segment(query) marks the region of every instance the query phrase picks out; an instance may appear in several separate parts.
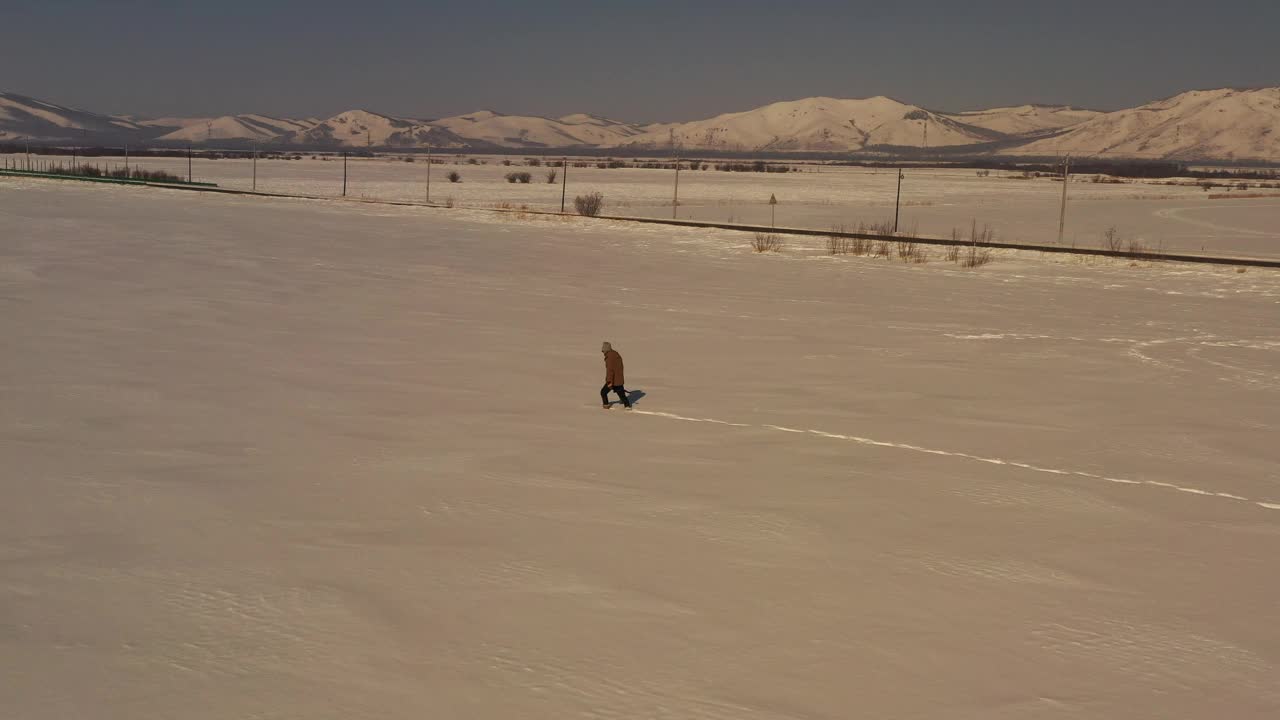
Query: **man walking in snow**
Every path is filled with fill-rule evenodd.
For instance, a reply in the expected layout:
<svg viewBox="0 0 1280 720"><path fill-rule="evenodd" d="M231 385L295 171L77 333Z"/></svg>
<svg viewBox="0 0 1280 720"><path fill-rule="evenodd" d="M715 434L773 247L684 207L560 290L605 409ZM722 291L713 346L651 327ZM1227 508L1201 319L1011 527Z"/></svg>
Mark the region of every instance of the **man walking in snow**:
<svg viewBox="0 0 1280 720"><path fill-rule="evenodd" d="M606 371L605 381L600 393L604 409L610 409L610 404L608 398L608 394L610 390L616 393L623 404L627 409L631 409L631 403L627 395L624 385L624 376L623 361L621 355L613 349L609 342L603 342L602 347Z"/></svg>

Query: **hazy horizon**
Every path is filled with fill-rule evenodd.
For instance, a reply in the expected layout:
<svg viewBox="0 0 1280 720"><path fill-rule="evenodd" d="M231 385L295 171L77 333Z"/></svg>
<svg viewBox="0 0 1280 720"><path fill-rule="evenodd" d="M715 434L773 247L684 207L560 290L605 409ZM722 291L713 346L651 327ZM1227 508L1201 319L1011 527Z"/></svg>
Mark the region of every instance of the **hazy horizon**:
<svg viewBox="0 0 1280 720"><path fill-rule="evenodd" d="M1076 3L1069 9L995 0L959 6L934 0L921 0L907 9L863 3L807 2L782 8L756 0L688 6L663 0L641 7L561 0L534 6L503 0L456 5L398 0L371 0L356 7L330 0L241 2L199 7L141 0L124 3L16 0L0 14L10 32L0 50L0 89L97 112L152 117L256 113L288 117L327 117L356 107L399 117L435 118L489 109L505 114L555 117L582 112L633 122L687 121L812 96L851 98L883 95L931 109L955 112L1031 103L1109 110L1131 107L1193 89L1279 85L1280 51L1268 35L1280 22L1280 4L1245 2L1223 9L1190 2Z"/></svg>

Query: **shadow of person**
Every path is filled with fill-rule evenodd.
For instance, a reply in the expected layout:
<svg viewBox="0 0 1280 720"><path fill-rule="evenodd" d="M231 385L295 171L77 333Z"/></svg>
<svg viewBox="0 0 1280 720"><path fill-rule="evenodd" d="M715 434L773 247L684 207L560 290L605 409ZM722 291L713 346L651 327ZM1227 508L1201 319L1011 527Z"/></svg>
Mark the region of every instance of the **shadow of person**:
<svg viewBox="0 0 1280 720"><path fill-rule="evenodd" d="M628 389L627 392L628 399L633 407L643 398L647 396L646 392L642 390L632 390ZM619 401L615 399L609 402L610 407L622 405L623 404Z"/></svg>

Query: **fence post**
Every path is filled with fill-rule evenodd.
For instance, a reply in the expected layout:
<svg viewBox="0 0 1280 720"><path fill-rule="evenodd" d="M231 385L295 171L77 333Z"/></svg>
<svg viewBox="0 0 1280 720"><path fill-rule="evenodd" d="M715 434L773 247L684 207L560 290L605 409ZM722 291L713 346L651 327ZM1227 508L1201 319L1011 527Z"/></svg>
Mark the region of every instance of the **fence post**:
<svg viewBox="0 0 1280 720"><path fill-rule="evenodd" d="M567 172L568 166L567 157L562 158L562 197L560 211L563 215L565 211L567 188Z"/></svg>
<svg viewBox="0 0 1280 720"><path fill-rule="evenodd" d="M347 153L345 150L343 153L343 180L342 195L344 198L347 194Z"/></svg>

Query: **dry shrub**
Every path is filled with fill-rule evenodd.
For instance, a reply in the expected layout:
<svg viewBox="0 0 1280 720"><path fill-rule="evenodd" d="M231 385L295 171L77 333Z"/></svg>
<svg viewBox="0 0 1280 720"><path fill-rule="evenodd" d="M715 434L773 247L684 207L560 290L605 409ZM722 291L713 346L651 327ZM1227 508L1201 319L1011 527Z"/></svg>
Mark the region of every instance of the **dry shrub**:
<svg viewBox="0 0 1280 720"><path fill-rule="evenodd" d="M1123 250L1123 241L1118 232L1117 228L1113 226L1103 232L1103 248L1108 250L1117 252Z"/></svg>
<svg viewBox="0 0 1280 720"><path fill-rule="evenodd" d="M967 252L962 257L961 266L967 268L973 268L980 267L991 262L991 252L989 248L980 248L975 245L970 245Z"/></svg>
<svg viewBox="0 0 1280 720"><path fill-rule="evenodd" d="M1127 249L1129 253L1137 255L1144 255L1150 253L1150 248L1137 239L1129 241Z"/></svg>
<svg viewBox="0 0 1280 720"><path fill-rule="evenodd" d="M892 235L894 232L892 223L888 221L878 223L873 223L866 227L866 232L869 234L884 235ZM859 231L862 231L861 226Z"/></svg>
<svg viewBox="0 0 1280 720"><path fill-rule="evenodd" d="M462 177L459 172L455 171L450 171L446 176L450 183L457 183L461 182Z"/></svg>
<svg viewBox="0 0 1280 720"><path fill-rule="evenodd" d="M994 230L985 224L980 232L976 224L976 220L971 220L970 242L974 244L981 243L989 243L993 242L995 238L995 234Z"/></svg>
<svg viewBox="0 0 1280 720"><path fill-rule="evenodd" d="M453 197L447 197L445 201L445 207L449 208L453 208L455 205Z"/></svg>
<svg viewBox="0 0 1280 720"><path fill-rule="evenodd" d="M574 203L576 211L580 215L591 217L598 216L602 209L604 204L604 197L602 193L598 192L593 192L585 195L580 195L575 198Z"/></svg>
<svg viewBox="0 0 1280 720"><path fill-rule="evenodd" d="M775 233L764 233L756 232L752 241L752 248L756 253L773 252L780 252L783 246L783 241L781 236Z"/></svg>
<svg viewBox="0 0 1280 720"><path fill-rule="evenodd" d="M553 169L546 172L546 182L549 184L553 184L556 182L558 175L558 171Z"/></svg>
<svg viewBox="0 0 1280 720"><path fill-rule="evenodd" d="M530 172L513 172L505 174L505 179L510 183L521 183L526 184L530 183L532 176Z"/></svg>
<svg viewBox="0 0 1280 720"><path fill-rule="evenodd" d="M828 252L832 255L842 255L851 253L854 239L844 235L846 230L844 225L832 227L831 234L828 235L827 240Z"/></svg>
<svg viewBox="0 0 1280 720"><path fill-rule="evenodd" d="M827 240L828 254L833 255L845 255L850 254L850 250L852 243L852 238L832 234L828 236Z"/></svg>
<svg viewBox="0 0 1280 720"><path fill-rule="evenodd" d="M961 249L959 245L952 245L947 248L944 256L945 260L951 262L959 262L959 260Z"/></svg>
<svg viewBox="0 0 1280 720"><path fill-rule="evenodd" d="M928 252L922 245L910 240L901 240L896 243L896 249L898 257L906 263L922 264L928 262Z"/></svg>
<svg viewBox="0 0 1280 720"><path fill-rule="evenodd" d="M874 257L882 257L888 259L892 255L890 243L887 241L879 241L874 244L874 249L872 253Z"/></svg>

